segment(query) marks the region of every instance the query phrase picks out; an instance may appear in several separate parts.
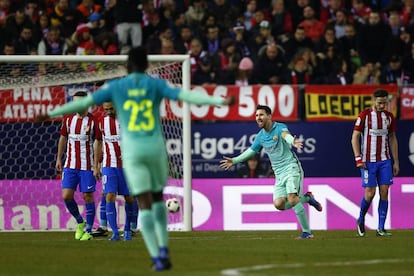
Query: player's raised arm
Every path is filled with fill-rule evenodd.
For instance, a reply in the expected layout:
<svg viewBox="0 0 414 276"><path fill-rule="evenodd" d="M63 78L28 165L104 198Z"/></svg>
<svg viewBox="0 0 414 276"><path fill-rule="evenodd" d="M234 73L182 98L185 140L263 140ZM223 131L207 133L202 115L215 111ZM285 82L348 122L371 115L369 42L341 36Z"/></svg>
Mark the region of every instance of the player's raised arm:
<svg viewBox="0 0 414 276"><path fill-rule="evenodd" d="M225 98L214 96L207 95L196 91L192 91L192 92L185 90L181 90L179 94L178 95L179 100L191 103L198 104L219 105L232 105L236 103L236 99L234 96L230 96L226 98Z"/></svg>

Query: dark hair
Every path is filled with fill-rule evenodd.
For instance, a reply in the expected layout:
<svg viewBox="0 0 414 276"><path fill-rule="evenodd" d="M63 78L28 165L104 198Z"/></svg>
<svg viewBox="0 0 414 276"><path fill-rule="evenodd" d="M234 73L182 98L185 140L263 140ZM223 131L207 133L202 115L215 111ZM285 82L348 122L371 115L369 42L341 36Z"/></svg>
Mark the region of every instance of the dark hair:
<svg viewBox="0 0 414 276"><path fill-rule="evenodd" d="M387 97L388 95L388 91L387 91L383 89L379 89L375 90L375 91L373 95L375 98L382 97Z"/></svg>
<svg viewBox="0 0 414 276"><path fill-rule="evenodd" d="M265 110L266 114L269 115L271 114L271 110L270 107L263 105L257 105L256 110Z"/></svg>
<svg viewBox="0 0 414 276"><path fill-rule="evenodd" d="M127 67L128 73L135 72L139 72L144 73L148 66L148 61L147 52L145 48L141 46L137 46L139 47L132 48L129 52L128 56Z"/></svg>
<svg viewBox="0 0 414 276"><path fill-rule="evenodd" d="M83 90L78 90L80 91L75 92L73 96L74 98L75 96L82 97L86 97L88 95L87 91Z"/></svg>

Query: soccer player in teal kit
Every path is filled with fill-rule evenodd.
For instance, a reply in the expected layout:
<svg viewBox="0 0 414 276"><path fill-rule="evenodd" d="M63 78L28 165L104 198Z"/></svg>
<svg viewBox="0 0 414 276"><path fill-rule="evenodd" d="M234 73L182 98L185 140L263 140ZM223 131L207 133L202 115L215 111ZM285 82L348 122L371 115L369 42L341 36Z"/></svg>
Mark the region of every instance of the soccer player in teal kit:
<svg viewBox="0 0 414 276"><path fill-rule="evenodd" d="M220 167L227 169L234 165L247 160L258 153L263 149L268 156L275 174L276 181L274 185L273 202L276 209L281 210L285 210L293 208L300 224L302 229L302 234L296 239L312 239L314 236L309 228L309 224L303 203L307 202L319 211L322 211L322 206L314 199L313 194L309 192L302 196L303 188L303 179L304 173L301 164L296 155L290 148L293 146L299 149L303 146L301 142L291 135L286 125L279 122L272 122L271 115L271 110L268 106L258 105L256 109L256 122L261 130L257 134L251 147L239 155L233 158L227 157L220 161Z"/></svg>
<svg viewBox="0 0 414 276"><path fill-rule="evenodd" d="M117 111L121 129L121 147L124 170L130 194L138 198L140 212L141 232L148 251L152 259L154 271L166 270L171 268L168 245L167 216L163 196L163 191L168 175L168 159L160 116L160 102L164 98L198 104L219 105L229 105L235 102L233 97L226 98L209 96L204 94L187 91L172 86L166 81L162 79L156 79L144 74L148 66L147 53L143 47L132 48L128 55L127 68L129 74L123 78L109 81L93 94L80 101L69 103L48 113L37 117L38 121L81 110L93 105L99 105L109 101L113 103Z"/></svg>

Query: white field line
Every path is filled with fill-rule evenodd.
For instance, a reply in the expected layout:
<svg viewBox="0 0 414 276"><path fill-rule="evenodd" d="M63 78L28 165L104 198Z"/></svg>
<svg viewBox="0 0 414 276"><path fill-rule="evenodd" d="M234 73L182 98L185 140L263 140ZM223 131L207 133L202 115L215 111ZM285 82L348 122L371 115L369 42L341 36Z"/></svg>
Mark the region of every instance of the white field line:
<svg viewBox="0 0 414 276"><path fill-rule="evenodd" d="M222 270L221 273L223 275L233 276L237 276L246 275L243 273L261 272L259 271L266 270L276 268L289 268L312 267L330 267L364 265L370 265L388 263L395 263L414 262L414 259L371 259L373 260L351 261L347 261L325 262L318 262L310 264L302 263L277 264L270 264L258 265L246 267L233 268Z"/></svg>

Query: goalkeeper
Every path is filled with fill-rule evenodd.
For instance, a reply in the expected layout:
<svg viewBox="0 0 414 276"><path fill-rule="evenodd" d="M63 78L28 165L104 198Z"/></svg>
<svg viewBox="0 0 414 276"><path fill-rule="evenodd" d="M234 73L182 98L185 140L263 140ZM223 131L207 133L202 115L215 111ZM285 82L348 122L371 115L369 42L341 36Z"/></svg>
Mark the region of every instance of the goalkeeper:
<svg viewBox="0 0 414 276"><path fill-rule="evenodd" d="M322 206L314 198L311 192L307 192L304 196L301 195L303 188L303 171L301 164L296 155L291 149L291 145L301 150L303 144L291 135L286 125L279 122L272 122L271 115L271 110L268 106L258 105L256 109L256 121L260 129L261 129L255 138L251 147L239 155L233 158L227 157L220 161L220 167L227 170L232 166L248 159L260 152L262 147L267 154L271 163L276 179L274 186L273 199L273 203L276 209L281 210L285 210L293 208L300 224L302 229L302 234L296 239L310 239L315 238L310 229L308 220L303 203L307 202L319 211L322 211Z"/></svg>
<svg viewBox="0 0 414 276"><path fill-rule="evenodd" d="M187 91L171 86L165 80L152 78L144 73L149 65L146 50L142 47L136 47L129 51L127 65L128 75L120 79L109 81L93 94L80 101L69 103L46 114L38 115L36 120L41 121L54 117L82 110L93 105L98 105L110 101L114 104L117 111L121 127L121 152L123 158L124 170L129 190L132 196L137 196L140 210L141 232L153 264L153 270L158 271L171 269L168 246L167 215L163 198L163 190L165 186L168 174L168 160L160 116L160 104L163 98L198 104L217 105L232 105L236 100L232 97L225 98L209 96L199 93Z"/></svg>

